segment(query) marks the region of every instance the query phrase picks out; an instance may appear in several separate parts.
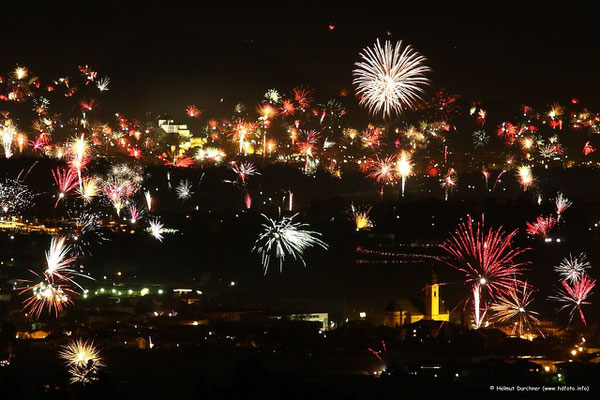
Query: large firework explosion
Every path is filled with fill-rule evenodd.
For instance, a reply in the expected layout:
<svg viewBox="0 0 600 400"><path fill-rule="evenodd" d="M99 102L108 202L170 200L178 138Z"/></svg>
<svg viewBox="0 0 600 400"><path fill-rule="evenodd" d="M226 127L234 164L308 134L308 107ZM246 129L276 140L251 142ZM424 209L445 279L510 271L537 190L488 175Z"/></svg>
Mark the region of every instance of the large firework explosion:
<svg viewBox="0 0 600 400"><path fill-rule="evenodd" d="M509 293L515 285L519 283L519 278L523 273L526 262L519 262L515 259L527 250L512 246L512 241L518 230L506 234L501 227L497 229L490 228L486 230L484 224L484 218L482 214L482 220L474 225L471 217L467 214L467 221L459 224L458 228L440 247L448 253L451 258L441 258L443 262L465 274L465 284L470 287L472 294L471 298L476 326L480 327L489 301L496 301L498 296L509 297Z"/></svg>
<svg viewBox="0 0 600 400"><path fill-rule="evenodd" d="M397 42L394 46L390 41L386 41L382 47L378 39L372 48L366 47L360 55L362 61L356 63L353 73L354 78L353 82L357 87L357 94L360 99L360 104L366 107L374 115L380 114L385 118L401 113L423 97L425 87L430 83L425 74L431 70L426 64L426 58L413 50L411 46L403 47L402 42Z"/></svg>

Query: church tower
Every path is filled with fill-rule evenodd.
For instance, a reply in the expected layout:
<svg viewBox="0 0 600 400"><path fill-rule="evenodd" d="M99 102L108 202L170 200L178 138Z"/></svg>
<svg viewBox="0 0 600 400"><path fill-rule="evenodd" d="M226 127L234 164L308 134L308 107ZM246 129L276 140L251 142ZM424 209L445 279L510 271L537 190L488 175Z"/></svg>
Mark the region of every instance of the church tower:
<svg viewBox="0 0 600 400"><path fill-rule="evenodd" d="M437 276L432 268L430 283L425 287L425 314L424 319L433 320L439 320L439 286L437 282Z"/></svg>

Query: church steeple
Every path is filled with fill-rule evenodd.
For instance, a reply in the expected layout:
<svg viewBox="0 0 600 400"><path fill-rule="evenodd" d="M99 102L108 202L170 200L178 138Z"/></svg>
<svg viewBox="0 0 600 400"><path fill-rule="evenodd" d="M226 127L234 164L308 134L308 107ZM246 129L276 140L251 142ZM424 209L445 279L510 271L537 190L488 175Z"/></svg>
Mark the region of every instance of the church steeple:
<svg viewBox="0 0 600 400"><path fill-rule="evenodd" d="M437 276L432 267L431 272L430 282L425 288L425 314L424 318L431 320L437 320L439 316L439 286L437 283Z"/></svg>

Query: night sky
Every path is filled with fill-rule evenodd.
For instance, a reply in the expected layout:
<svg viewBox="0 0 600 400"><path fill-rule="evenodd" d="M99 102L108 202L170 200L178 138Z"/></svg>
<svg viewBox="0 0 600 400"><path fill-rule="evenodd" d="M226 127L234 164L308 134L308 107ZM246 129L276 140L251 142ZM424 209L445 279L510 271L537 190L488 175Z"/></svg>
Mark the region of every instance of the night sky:
<svg viewBox="0 0 600 400"><path fill-rule="evenodd" d="M576 96L585 104L598 108L600 101L595 96L599 86L594 10L569 8L535 7L502 2L502 7L490 9L483 4L458 7L447 4L406 5L401 2L355 7L346 2L339 6L282 2L267 7L260 2L248 2L245 7L227 5L219 9L200 2L184 5L168 2L161 5L102 5L94 3L65 7L45 6L28 8L23 4L11 3L3 14L3 54L0 65L4 73L13 69L16 63L25 65L44 79L76 73L77 65L89 64L103 75L111 77L111 101L124 112L166 111L183 116L183 106L193 103L208 111L219 111L219 99L224 96L227 108L239 101L256 104L267 88L275 87L284 92L301 83L317 88L317 97L330 97L352 88L352 67L363 47L373 44L377 38L403 39L427 57L434 72L431 76L434 89L444 87L469 99L499 104L545 106L555 101L564 103Z"/></svg>

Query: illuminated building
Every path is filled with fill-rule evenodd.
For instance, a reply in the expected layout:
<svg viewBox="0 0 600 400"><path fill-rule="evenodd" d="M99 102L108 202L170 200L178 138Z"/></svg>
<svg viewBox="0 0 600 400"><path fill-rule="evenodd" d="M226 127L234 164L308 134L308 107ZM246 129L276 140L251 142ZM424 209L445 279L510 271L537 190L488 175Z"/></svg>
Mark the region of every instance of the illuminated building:
<svg viewBox="0 0 600 400"><path fill-rule="evenodd" d="M449 313L445 308L443 302L440 305L440 296L439 287L436 274L432 272L431 282L425 286L425 293L424 302L414 299L393 299L389 304L384 311L383 325L394 328L416 322L422 320L445 321L449 321Z"/></svg>
<svg viewBox="0 0 600 400"><path fill-rule="evenodd" d="M290 314L288 317L289 320L295 321L316 322L321 323L322 327L321 330L325 331L329 329L328 313L304 313L300 314Z"/></svg>

